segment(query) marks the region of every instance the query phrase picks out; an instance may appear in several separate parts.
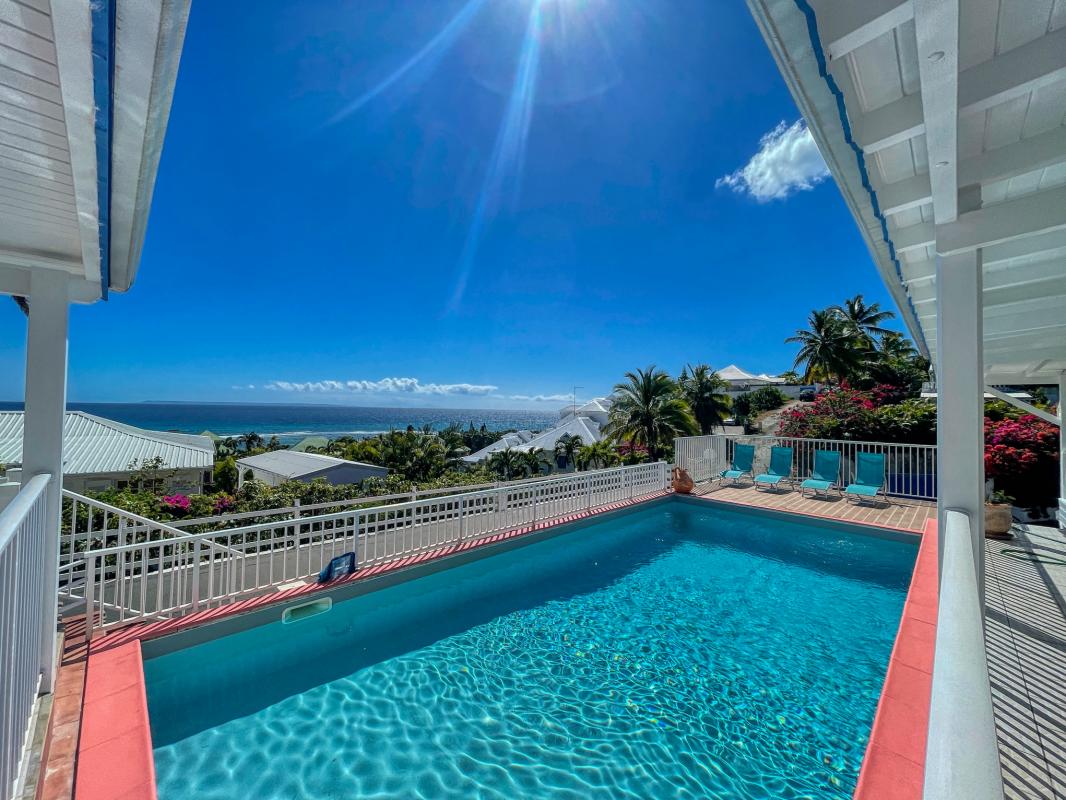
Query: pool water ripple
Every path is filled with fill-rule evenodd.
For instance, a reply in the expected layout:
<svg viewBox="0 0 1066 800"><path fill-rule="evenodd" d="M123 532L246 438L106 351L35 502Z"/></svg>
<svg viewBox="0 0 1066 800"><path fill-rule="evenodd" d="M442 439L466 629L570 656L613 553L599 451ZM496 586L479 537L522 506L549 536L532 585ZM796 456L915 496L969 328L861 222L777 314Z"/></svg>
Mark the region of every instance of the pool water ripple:
<svg viewBox="0 0 1066 800"><path fill-rule="evenodd" d="M336 605L331 613L290 626L273 624L146 661L160 800L366 798L849 798L854 788L915 555L914 545L674 503L619 518Z"/></svg>

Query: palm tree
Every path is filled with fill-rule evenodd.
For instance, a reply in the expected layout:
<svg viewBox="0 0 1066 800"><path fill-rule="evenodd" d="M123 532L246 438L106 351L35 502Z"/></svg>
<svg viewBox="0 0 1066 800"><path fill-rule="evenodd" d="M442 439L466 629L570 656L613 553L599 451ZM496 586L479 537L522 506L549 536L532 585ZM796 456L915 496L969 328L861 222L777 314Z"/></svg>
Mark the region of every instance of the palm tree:
<svg viewBox="0 0 1066 800"><path fill-rule="evenodd" d="M259 447L262 446L263 440L261 436L253 431L243 434L237 438L243 444L246 451L250 451Z"/></svg>
<svg viewBox="0 0 1066 800"><path fill-rule="evenodd" d="M606 439L580 448L577 455L577 464L580 469L593 469L614 466L620 463L620 458L615 448Z"/></svg>
<svg viewBox="0 0 1066 800"><path fill-rule="evenodd" d="M919 354L912 342L901 333L893 331L889 331L882 334L877 344L877 351L884 359L912 359L917 358Z"/></svg>
<svg viewBox="0 0 1066 800"><path fill-rule="evenodd" d="M541 474L546 468L550 471L550 463L543 448L535 447L522 453L522 463L525 470L530 477L535 477Z"/></svg>
<svg viewBox="0 0 1066 800"><path fill-rule="evenodd" d="M678 380L679 387L699 426L700 432L705 435L712 433L715 427L722 424L726 418L731 404L730 398L724 391L728 385L717 373L704 364L684 367Z"/></svg>
<svg viewBox="0 0 1066 800"><path fill-rule="evenodd" d="M487 467L503 480L510 480L516 475L523 471L523 465L524 461L523 454L509 447L492 453L487 462Z"/></svg>
<svg viewBox="0 0 1066 800"><path fill-rule="evenodd" d="M660 459L669 440L679 434L695 434L699 429L691 410L679 391L677 385L666 373L652 365L645 369L626 373L625 380L614 387L614 396L604 433L612 439L646 446L652 459Z"/></svg>
<svg viewBox="0 0 1066 800"><path fill-rule="evenodd" d="M819 378L843 380L853 374L861 365L862 355L853 332L833 309L812 312L809 317L807 329L797 330L795 335L784 341L798 343L801 347L794 363L794 367L805 364L804 380L809 382Z"/></svg>
<svg viewBox="0 0 1066 800"><path fill-rule="evenodd" d="M844 304L832 307L832 311L840 316L848 329L865 343L867 348L871 348L876 337L889 333L888 329L881 327L881 323L894 318L895 314L891 311L881 309L879 302L867 305L862 294L857 294L855 297L845 300Z"/></svg>
<svg viewBox="0 0 1066 800"><path fill-rule="evenodd" d="M800 375L794 371L789 371L782 373L779 377L788 385L796 385L801 383L802 379Z"/></svg>
<svg viewBox="0 0 1066 800"><path fill-rule="evenodd" d="M579 435L563 434L556 442L554 450L556 457L562 459L562 468L566 468L576 463L576 455L584 443Z"/></svg>

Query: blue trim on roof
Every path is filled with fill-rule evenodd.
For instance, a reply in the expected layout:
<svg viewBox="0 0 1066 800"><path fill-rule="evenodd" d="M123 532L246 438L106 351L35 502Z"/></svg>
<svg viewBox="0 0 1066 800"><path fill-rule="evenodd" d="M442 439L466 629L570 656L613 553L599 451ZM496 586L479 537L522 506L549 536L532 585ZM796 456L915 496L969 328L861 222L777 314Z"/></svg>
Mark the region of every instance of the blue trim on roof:
<svg viewBox="0 0 1066 800"><path fill-rule="evenodd" d="M893 243L890 238L886 219L880 208L878 198L870 180L866 165L864 152L854 139L847 113L844 96L828 69L817 26L816 14L807 0L794 0L797 8L805 15L809 37L817 63L819 74L825 82L835 98L839 117L843 130L845 140L854 152L862 183L870 198L873 212L880 225L883 240L887 246L890 258L894 266L900 283L904 282L901 266ZM928 344L925 339L921 324L908 292L904 285L904 292L908 306L915 319L922 344L928 353Z"/></svg>
<svg viewBox="0 0 1066 800"><path fill-rule="evenodd" d="M116 9L114 0L96 0L91 5L92 55L94 98L96 109L95 123L98 187L98 206L100 249L101 291L102 299L107 300L110 282L110 218L114 69L114 50Z"/></svg>

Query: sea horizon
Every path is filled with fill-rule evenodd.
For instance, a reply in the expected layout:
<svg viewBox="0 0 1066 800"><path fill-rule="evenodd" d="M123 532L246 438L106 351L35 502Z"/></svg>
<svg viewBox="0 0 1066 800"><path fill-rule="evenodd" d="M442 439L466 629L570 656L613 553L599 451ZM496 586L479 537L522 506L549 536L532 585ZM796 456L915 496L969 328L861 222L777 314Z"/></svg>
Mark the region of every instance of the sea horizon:
<svg viewBox="0 0 1066 800"><path fill-rule="evenodd" d="M265 438L275 436L284 444L291 445L308 436L335 438L343 436L367 437L410 427L421 428L428 425L434 430L441 430L452 424L482 426L494 431L513 429L541 430L555 424L559 416L559 410L541 411L493 409L471 409L356 406L310 403L259 403L164 401L139 401L122 403L67 402L67 410L82 411L143 429L198 434L208 431L222 437L235 436L253 431ZM23 410L23 402L0 401L0 411Z"/></svg>

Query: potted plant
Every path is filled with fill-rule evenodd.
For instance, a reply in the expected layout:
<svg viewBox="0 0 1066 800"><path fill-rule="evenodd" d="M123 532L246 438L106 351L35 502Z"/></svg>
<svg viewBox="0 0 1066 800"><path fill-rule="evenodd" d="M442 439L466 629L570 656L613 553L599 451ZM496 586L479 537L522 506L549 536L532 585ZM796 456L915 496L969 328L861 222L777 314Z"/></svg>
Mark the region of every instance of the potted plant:
<svg viewBox="0 0 1066 800"><path fill-rule="evenodd" d="M673 471L671 484L674 491L681 494L690 494L694 487L694 483L687 471L679 467L675 467Z"/></svg>
<svg viewBox="0 0 1066 800"><path fill-rule="evenodd" d="M1012 505L1014 498L1009 496L999 489L990 493L985 503L985 536L991 538L1009 538L1012 521Z"/></svg>

